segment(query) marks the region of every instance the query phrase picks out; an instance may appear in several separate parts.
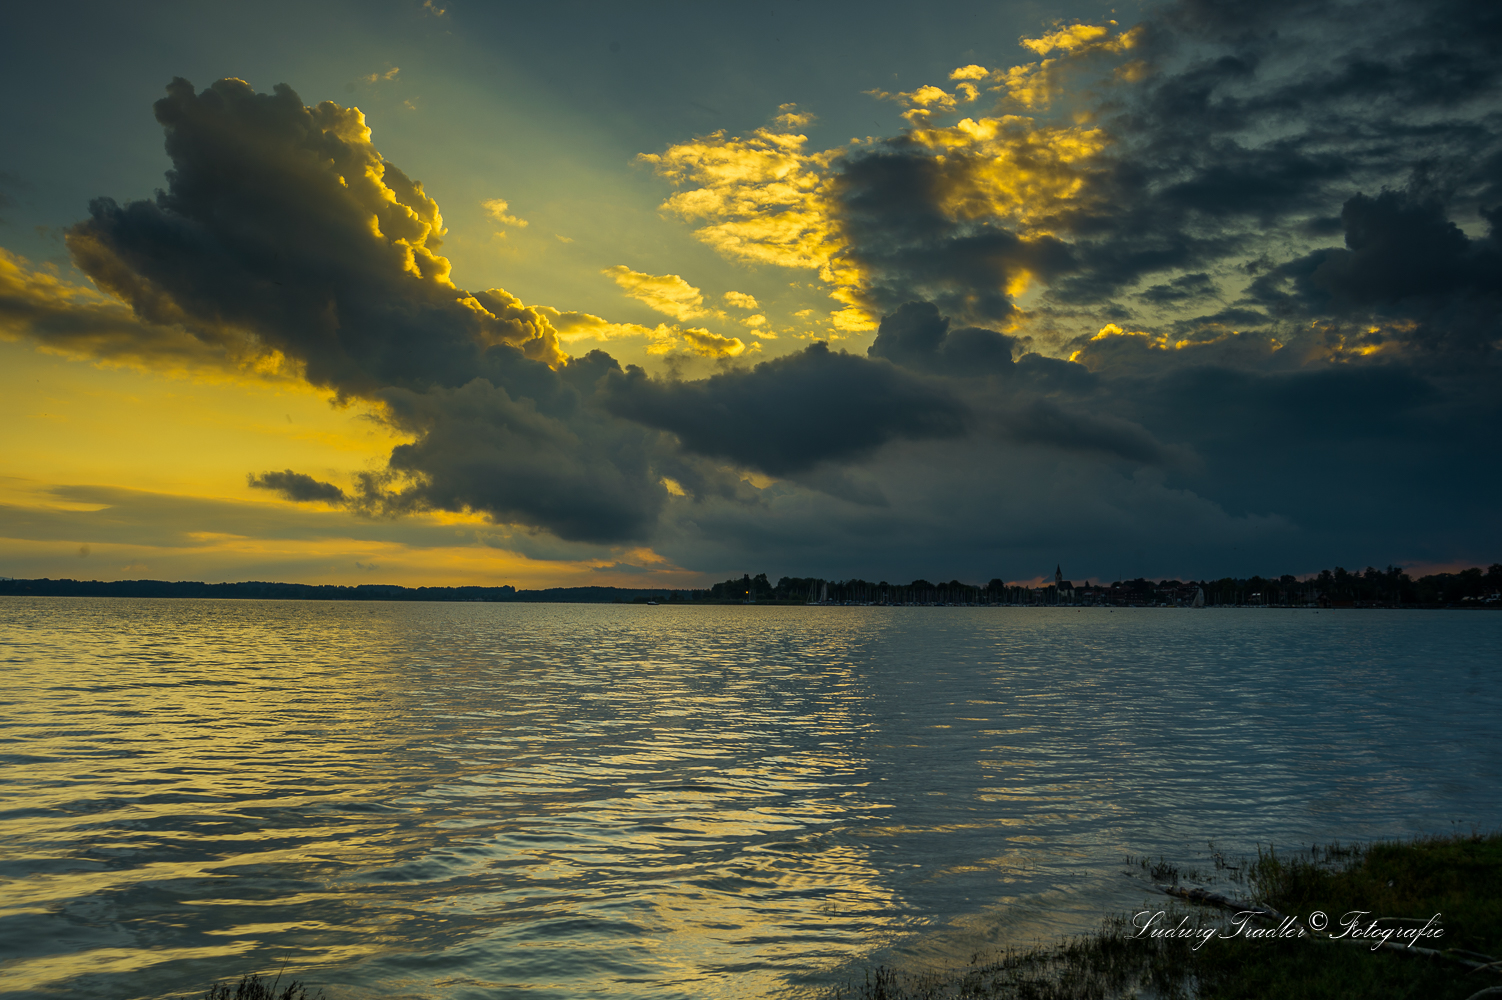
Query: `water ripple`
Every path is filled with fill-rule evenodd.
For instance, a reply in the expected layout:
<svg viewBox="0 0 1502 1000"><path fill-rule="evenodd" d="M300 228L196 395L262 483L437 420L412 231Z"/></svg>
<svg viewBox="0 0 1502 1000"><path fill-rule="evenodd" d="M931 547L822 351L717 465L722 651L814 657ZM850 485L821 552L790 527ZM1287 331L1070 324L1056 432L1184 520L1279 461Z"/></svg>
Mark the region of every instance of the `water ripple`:
<svg viewBox="0 0 1502 1000"><path fill-rule="evenodd" d="M1143 888L1120 874L1123 853L1204 856L1210 836L1224 849L1498 825L1502 750L1491 735L1502 701L1496 658L1502 616L1435 612L1131 611L626 607L12 599L0 602L0 661L7 665L0 739L1 978L14 996L145 997L195 993L222 976L280 967L341 997L769 996L799 994L866 960L936 961L1086 928L1108 909L1131 906Z"/></svg>

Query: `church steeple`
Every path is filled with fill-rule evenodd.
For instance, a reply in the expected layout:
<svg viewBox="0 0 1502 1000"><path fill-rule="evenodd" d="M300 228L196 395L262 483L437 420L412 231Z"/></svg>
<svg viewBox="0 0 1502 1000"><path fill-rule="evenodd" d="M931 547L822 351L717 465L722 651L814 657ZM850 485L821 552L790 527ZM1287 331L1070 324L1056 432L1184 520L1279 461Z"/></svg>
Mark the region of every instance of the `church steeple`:
<svg viewBox="0 0 1502 1000"><path fill-rule="evenodd" d="M1061 568L1061 564L1056 564L1055 582L1056 586L1061 586L1063 581Z"/></svg>

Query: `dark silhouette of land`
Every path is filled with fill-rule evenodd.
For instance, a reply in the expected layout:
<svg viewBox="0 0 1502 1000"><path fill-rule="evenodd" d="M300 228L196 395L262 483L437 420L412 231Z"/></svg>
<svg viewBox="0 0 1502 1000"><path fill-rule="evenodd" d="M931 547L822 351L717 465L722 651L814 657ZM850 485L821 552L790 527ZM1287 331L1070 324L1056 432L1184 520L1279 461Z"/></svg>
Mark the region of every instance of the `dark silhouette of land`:
<svg viewBox="0 0 1502 1000"><path fill-rule="evenodd" d="M97 597L419 601L543 603L796 604L960 605L1187 606L1202 602L1207 606L1502 608L1502 564L1492 564L1485 572L1477 566L1457 573L1440 573L1413 579L1399 567L1350 572L1340 567L1300 579L1292 575L1190 581L1134 579L1105 585L1073 584L1057 572L1055 583L1040 587L1009 585L997 577L984 586L952 581L937 584L920 578L904 585L878 581L783 577L773 586L765 573L728 580L704 589L626 588L595 586L519 590L512 586L407 587L369 584L350 586L262 582L219 583L151 581L101 581L0 579L0 595Z"/></svg>
<svg viewBox="0 0 1502 1000"><path fill-rule="evenodd" d="M553 602L608 603L644 595L664 595L663 589L643 590L608 587L581 587L518 591L514 586L405 587L394 585L316 585L268 582L212 583L141 580L104 582L63 579L14 580L0 580L0 595L120 597L139 598L207 598L230 599L430 601L465 602Z"/></svg>
<svg viewBox="0 0 1502 1000"><path fill-rule="evenodd" d="M1201 598L1206 606L1429 607L1502 607L1502 564L1492 564L1486 571L1477 568L1412 578L1399 567L1350 572L1340 567L1301 579L1290 574L1273 577L1225 578L1197 581L1134 579L1105 585L1073 584L1056 571L1054 583L1038 587L1010 585L998 578L982 586L953 581L936 583L921 579L903 585L854 579L842 581L784 577L772 586L765 574L724 581L710 588L704 599L724 603L785 603L967 605L1186 606Z"/></svg>

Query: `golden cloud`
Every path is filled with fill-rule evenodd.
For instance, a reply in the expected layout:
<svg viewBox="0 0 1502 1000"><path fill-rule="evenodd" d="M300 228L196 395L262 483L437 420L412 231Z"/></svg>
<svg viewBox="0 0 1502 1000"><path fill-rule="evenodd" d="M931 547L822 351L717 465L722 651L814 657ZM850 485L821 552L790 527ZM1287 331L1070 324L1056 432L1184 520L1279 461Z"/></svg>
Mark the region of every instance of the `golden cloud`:
<svg viewBox="0 0 1502 1000"><path fill-rule="evenodd" d="M933 125L932 118L979 98L977 81L990 80L1003 99L1030 106L1047 104L1073 75L1102 57L1131 50L1140 38L1139 29L1114 34L1112 25L1075 24L1021 43L1030 51L1055 57L1006 70L988 70L976 63L956 68L948 77L957 83L953 92L930 84L905 93L870 92L875 96L908 105L906 141L930 154L938 176L939 208L954 222L997 222L1011 226L1026 240L1052 236L1062 214L1090 197L1096 157L1110 144L1110 136L1082 119L1071 124L1042 124L1029 117L1003 113L964 119L949 126ZM837 164L849 151L845 148L810 153L805 135L794 132L785 117L742 138L721 131L639 157L679 188L661 207L696 225L695 236L732 260L816 270L830 297L843 305L829 317L832 329L849 335L874 329L877 323L866 297L868 274L848 250L833 187ZM1025 291L1033 276L1020 271L1009 274L1006 292L1014 298ZM1116 70L1116 79L1139 79L1149 70L1141 60Z"/></svg>
<svg viewBox="0 0 1502 1000"><path fill-rule="evenodd" d="M1137 27L1113 36L1108 26L1076 24L1036 39L1022 38L1020 44L1039 55L1058 52L1056 57L999 71L992 76L1000 84L996 88L1013 101L1029 108L1039 107L1049 103L1070 87L1072 77L1099 57L1118 54L1133 48L1141 38L1141 29ZM1137 68L1126 73L1126 80L1139 79L1146 74L1146 66L1139 61Z"/></svg>
<svg viewBox="0 0 1502 1000"><path fill-rule="evenodd" d="M470 294L459 299L459 303L475 312L481 319L478 335L482 342L489 344L506 344L521 348L526 356L554 365L567 356L557 347L558 333L548 314L554 310L524 305L519 298L502 289L495 288Z"/></svg>
<svg viewBox="0 0 1502 1000"><path fill-rule="evenodd" d="M803 128L812 123L817 118L814 114L807 112L797 112L795 103L786 103L779 106L780 113L773 121L787 129Z"/></svg>
<svg viewBox="0 0 1502 1000"><path fill-rule="evenodd" d="M874 329L876 320L864 299L865 273L848 254L830 184L833 166L845 151L838 149L815 154L803 153L804 137L761 130L744 139L716 134L668 149L663 155L643 157L679 185L698 185L674 194L663 206L687 219L706 222L695 233L729 258L817 270L831 297L844 305L830 316L832 329L849 335ZM1110 143L1104 130L1080 126L1048 126L1019 115L966 119L947 127L920 125L906 134L912 146L928 151L937 167L939 206L952 220L1000 221L1014 227L1024 239L1045 237L1061 211L1087 197L1094 157ZM1031 275L1012 273L1007 291L1015 297L1026 290Z"/></svg>
<svg viewBox="0 0 1502 1000"><path fill-rule="evenodd" d="M1021 37L1019 44L1039 55L1044 55L1056 49L1065 52L1072 52L1088 47L1109 34L1109 29L1104 26L1085 24L1081 23L1062 28L1052 33L1036 38Z"/></svg>
<svg viewBox="0 0 1502 1000"><path fill-rule="evenodd" d="M964 80L957 84L954 95L934 85L926 85L910 92L892 93L876 90L866 92L878 99L895 101L909 107L901 116L911 124L920 127L926 126L933 115L955 111L960 104L973 102L979 98L980 90L974 83ZM955 70L951 75L951 79L972 75L972 71L979 70L982 77L989 74L980 66L970 66Z"/></svg>
<svg viewBox="0 0 1502 1000"><path fill-rule="evenodd" d="M481 206L485 209L487 215L497 222L506 225L512 225L522 228L528 227L528 222L513 215L509 214L509 204L505 199L493 198L481 202Z"/></svg>
<svg viewBox="0 0 1502 1000"><path fill-rule="evenodd" d="M163 306L168 321L159 323L139 317L131 308L110 295L62 279L55 268L34 269L27 260L0 247L0 338L33 340L45 351L145 370L213 377L236 373L258 378L300 378L302 366L231 325L203 326L191 332L171 318L176 315L170 306Z"/></svg>
<svg viewBox="0 0 1502 1000"><path fill-rule="evenodd" d="M662 154L640 154L639 158L681 189L661 206L689 221L705 223L694 234L725 256L747 262L816 270L834 298L848 306L847 326L841 329L874 329L876 323L861 307L857 295L863 279L858 268L842 256L845 245L831 211L828 167L844 153L842 148L813 154L804 152L807 136L761 128L742 138L721 131L670 147Z"/></svg>
<svg viewBox="0 0 1502 1000"><path fill-rule="evenodd" d="M611 276L627 295L644 303L653 309L680 320L685 320L708 315L721 315L717 311L704 308L702 292L678 275L654 275L634 271L623 265L616 265L601 272Z"/></svg>
<svg viewBox="0 0 1502 1000"><path fill-rule="evenodd" d="M735 291L729 291L724 294L723 299L729 304L740 308L753 310L759 308L758 302L752 295Z"/></svg>
<svg viewBox="0 0 1502 1000"><path fill-rule="evenodd" d="M694 354L710 358L721 358L736 357L746 351L747 347L739 338L727 337L702 329L691 328L678 331L676 339L662 339L648 348L648 352L654 354L666 354L676 349L683 349Z"/></svg>
<svg viewBox="0 0 1502 1000"><path fill-rule="evenodd" d="M1219 324L1213 324L1184 336L1176 337L1139 330L1125 329L1114 323L1108 323L1070 354L1069 360L1083 363L1092 368L1099 368L1102 362L1094 353L1093 345L1105 346L1130 344L1142 350L1165 352L1208 347L1219 344L1236 343L1246 349L1263 353L1280 350L1284 345L1269 334L1257 331L1241 332ZM1357 350L1361 354L1373 353L1371 350Z"/></svg>
<svg viewBox="0 0 1502 1000"><path fill-rule="evenodd" d="M538 311L544 314L556 329L559 340L568 343L584 340L592 340L604 342L631 337L641 337L651 340L660 340L673 337L676 328L660 323L655 328L633 323L616 323L591 314L579 312L565 312L549 307L538 307Z"/></svg>
<svg viewBox="0 0 1502 1000"><path fill-rule="evenodd" d="M952 219L999 219L1016 227L1021 235L1045 235L1047 224L1066 203L1077 204L1087 193L1093 158L1110 143L1104 130L1079 126L1044 126L1027 117L1008 115L994 118L964 119L952 126L915 129L910 134L911 141L930 150L938 161L942 178L941 207Z"/></svg>
<svg viewBox="0 0 1502 1000"><path fill-rule="evenodd" d="M982 66L974 64L958 68L951 72L949 79L955 81L974 81L986 79L991 75L991 71Z"/></svg>
<svg viewBox="0 0 1502 1000"><path fill-rule="evenodd" d="M248 170L281 180L289 187L281 203L272 197L257 212L278 212L299 199L322 202L335 224L316 231L317 245L289 243L300 256L320 259L327 274L373 267L370 285L380 296L433 309L433 315L459 324L454 333L488 344L509 344L533 359L556 365L565 359L547 317L500 288L467 293L452 282L450 260L436 252L446 231L438 204L420 184L383 158L371 141L371 130L360 110L327 102L304 108L289 90L270 98L255 94L245 82L226 78L212 85L218 103L199 100L185 81L174 81L167 103L178 127L215 135L213 118L258 101L279 100L277 115L257 122L265 141L236 147ZM150 240L149 232L133 230L124 216L102 208L100 214L69 229L67 243L75 263L107 294L127 304L142 328L181 328L175 338L155 332L132 349L156 356L173 342L186 349L190 337L242 369L248 355L262 365L280 349L293 358L320 350L343 321L333 292L318 290L328 304L322 311L293 310L297 322L265 322L265 295L284 296L308 275L287 272L273 283L256 269L265 265L252 257L226 259L225 285L240 297L210 310L182 291L193 262L170 268L129 241ZM320 159L310 161L295 144L312 141L317 136ZM58 322L36 335L53 343L64 341ZM339 391L360 394L369 386L342 384ZM197 160L190 166L178 162L176 169L209 170ZM96 340L91 349L108 353L112 345Z"/></svg>

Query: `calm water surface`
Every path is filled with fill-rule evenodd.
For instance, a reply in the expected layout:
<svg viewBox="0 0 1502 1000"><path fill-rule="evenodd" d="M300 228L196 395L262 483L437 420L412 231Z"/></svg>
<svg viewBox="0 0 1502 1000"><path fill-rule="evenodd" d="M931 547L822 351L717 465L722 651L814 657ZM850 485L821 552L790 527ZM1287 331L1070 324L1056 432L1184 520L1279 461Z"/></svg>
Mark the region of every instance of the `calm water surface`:
<svg viewBox="0 0 1502 1000"><path fill-rule="evenodd" d="M0 598L0 880L0 992L119 1000L198 993L217 978L279 967L340 997L804 997L872 962L939 963L1081 930L1144 899L1145 885L1125 874L1125 853L1201 861L1212 838L1222 851L1500 826L1502 776L1502 614L1453 612L545 606Z"/></svg>

